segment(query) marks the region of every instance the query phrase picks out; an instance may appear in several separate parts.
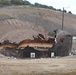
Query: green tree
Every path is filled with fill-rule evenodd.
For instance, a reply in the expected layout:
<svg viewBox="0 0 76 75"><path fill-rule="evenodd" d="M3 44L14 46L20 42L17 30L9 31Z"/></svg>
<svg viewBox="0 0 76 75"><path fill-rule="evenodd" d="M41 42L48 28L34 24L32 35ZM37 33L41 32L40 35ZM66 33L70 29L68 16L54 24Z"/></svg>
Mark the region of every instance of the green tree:
<svg viewBox="0 0 76 75"><path fill-rule="evenodd" d="M11 0L0 0L0 4L5 5L9 5L11 2Z"/></svg>
<svg viewBox="0 0 76 75"><path fill-rule="evenodd" d="M72 12L70 11L67 12L70 14L72 14Z"/></svg>
<svg viewBox="0 0 76 75"><path fill-rule="evenodd" d="M53 9L53 7L51 6L47 7L50 9Z"/></svg>
<svg viewBox="0 0 76 75"><path fill-rule="evenodd" d="M68 13L66 12L68 11L64 10L65 13Z"/></svg>
<svg viewBox="0 0 76 75"><path fill-rule="evenodd" d="M2 4L6 2L6 0L0 0L0 4Z"/></svg>
<svg viewBox="0 0 76 75"><path fill-rule="evenodd" d="M14 4L23 4L23 0L11 0L11 3Z"/></svg>
<svg viewBox="0 0 76 75"><path fill-rule="evenodd" d="M57 9L57 11L63 11L61 9Z"/></svg>
<svg viewBox="0 0 76 75"><path fill-rule="evenodd" d="M39 3L35 3L34 6L39 7L40 7L40 4Z"/></svg>
<svg viewBox="0 0 76 75"><path fill-rule="evenodd" d="M23 4L26 5L30 5L32 4L28 1L23 1Z"/></svg>

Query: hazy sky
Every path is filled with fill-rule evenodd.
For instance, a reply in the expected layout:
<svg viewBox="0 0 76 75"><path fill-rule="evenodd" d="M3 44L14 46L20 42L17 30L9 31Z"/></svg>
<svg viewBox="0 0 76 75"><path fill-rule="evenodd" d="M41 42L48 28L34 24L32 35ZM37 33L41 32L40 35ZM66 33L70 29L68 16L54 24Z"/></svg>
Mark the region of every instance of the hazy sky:
<svg viewBox="0 0 76 75"><path fill-rule="evenodd" d="M70 11L72 11L73 14L76 14L76 0L26 0L32 3L38 2L39 3L44 4L50 6L52 6L57 9L62 9L64 6L65 10Z"/></svg>

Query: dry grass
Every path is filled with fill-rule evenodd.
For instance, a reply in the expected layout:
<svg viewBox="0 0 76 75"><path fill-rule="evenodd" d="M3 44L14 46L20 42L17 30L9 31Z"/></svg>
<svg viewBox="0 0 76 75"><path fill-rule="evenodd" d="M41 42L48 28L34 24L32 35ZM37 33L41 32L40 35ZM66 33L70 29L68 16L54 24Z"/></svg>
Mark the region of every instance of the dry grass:
<svg viewBox="0 0 76 75"><path fill-rule="evenodd" d="M11 57L10 59L9 57L9 59L3 56L4 57L0 57L0 75L76 75L76 56L74 57L65 57L59 58L61 57L57 58L50 58L42 59L44 58L40 59L15 59Z"/></svg>
<svg viewBox="0 0 76 75"><path fill-rule="evenodd" d="M51 73L50 72L46 73L48 72L44 73L46 72L42 73L35 73L27 74L29 73L25 74L20 74L16 72L17 73L11 74L14 75L76 75L76 72L63 73L59 73L55 72Z"/></svg>

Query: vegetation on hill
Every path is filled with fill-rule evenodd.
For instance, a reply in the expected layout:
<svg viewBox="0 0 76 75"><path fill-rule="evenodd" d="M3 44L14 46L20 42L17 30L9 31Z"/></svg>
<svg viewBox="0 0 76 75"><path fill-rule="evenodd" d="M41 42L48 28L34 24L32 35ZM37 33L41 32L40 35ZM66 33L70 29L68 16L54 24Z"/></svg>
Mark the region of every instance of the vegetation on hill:
<svg viewBox="0 0 76 75"><path fill-rule="evenodd" d="M50 9L58 11L63 11L61 9L57 9L52 6L49 6L38 3L31 4L29 1L25 0L0 0L0 4L3 5L13 5L11 4L18 5L30 5L31 6L44 8ZM72 12L70 11L67 12L70 14L72 14ZM64 10L65 13L68 13L66 12L68 11Z"/></svg>

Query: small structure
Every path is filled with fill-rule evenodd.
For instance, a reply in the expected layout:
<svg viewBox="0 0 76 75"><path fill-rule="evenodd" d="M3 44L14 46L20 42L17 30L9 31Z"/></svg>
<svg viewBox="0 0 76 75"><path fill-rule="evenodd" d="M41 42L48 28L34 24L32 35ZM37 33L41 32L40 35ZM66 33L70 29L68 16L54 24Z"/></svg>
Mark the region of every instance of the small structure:
<svg viewBox="0 0 76 75"><path fill-rule="evenodd" d="M56 42L53 48L54 49L50 49L52 50L50 51L55 53L55 56L65 56L69 55L70 51L71 53L72 43L72 35L69 33L62 30L57 30L56 33Z"/></svg>
<svg viewBox="0 0 76 75"><path fill-rule="evenodd" d="M48 54L48 50L46 49L47 50L41 49L41 50L31 47L27 47L21 50L23 50L23 57L26 58L44 58L49 57Z"/></svg>
<svg viewBox="0 0 76 75"><path fill-rule="evenodd" d="M9 48L8 47L3 49L3 50L0 52L6 56L10 56L11 57L12 56L18 58L45 58L49 57L49 49L38 49L31 47L27 46L27 47L21 49Z"/></svg>

